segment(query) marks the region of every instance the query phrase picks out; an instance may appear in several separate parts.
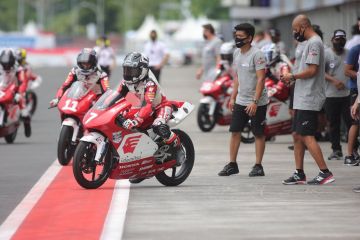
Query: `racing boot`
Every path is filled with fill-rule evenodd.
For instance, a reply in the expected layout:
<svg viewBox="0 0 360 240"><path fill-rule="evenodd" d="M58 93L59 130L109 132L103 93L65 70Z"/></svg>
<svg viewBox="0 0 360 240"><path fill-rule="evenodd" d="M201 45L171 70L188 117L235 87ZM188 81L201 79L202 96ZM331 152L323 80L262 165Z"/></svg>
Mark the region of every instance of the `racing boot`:
<svg viewBox="0 0 360 240"><path fill-rule="evenodd" d="M24 125L24 129L25 135L28 139L31 135L31 125L30 123L31 121L29 116L25 117L22 117L22 118Z"/></svg>
<svg viewBox="0 0 360 240"><path fill-rule="evenodd" d="M185 154L181 145L180 139L176 134L172 132L170 138L165 140L165 143L170 146L169 153L171 154L168 159L169 160L175 160L177 161L176 165L179 166L184 162L185 158Z"/></svg>

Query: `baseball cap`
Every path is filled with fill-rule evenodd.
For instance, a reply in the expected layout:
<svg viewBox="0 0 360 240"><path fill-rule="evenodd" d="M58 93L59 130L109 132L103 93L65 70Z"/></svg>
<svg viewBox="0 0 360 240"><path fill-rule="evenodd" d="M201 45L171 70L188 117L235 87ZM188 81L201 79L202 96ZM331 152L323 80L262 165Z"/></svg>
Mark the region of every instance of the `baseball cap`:
<svg viewBox="0 0 360 240"><path fill-rule="evenodd" d="M340 29L336 30L335 29L333 36L333 38L346 38L346 32L344 30Z"/></svg>

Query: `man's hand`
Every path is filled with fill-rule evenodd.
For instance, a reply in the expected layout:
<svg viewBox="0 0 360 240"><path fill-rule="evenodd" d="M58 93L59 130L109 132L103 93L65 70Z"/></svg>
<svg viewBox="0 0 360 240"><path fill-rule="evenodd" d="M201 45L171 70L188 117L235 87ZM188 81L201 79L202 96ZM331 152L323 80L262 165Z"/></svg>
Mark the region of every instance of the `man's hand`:
<svg viewBox="0 0 360 240"><path fill-rule="evenodd" d="M162 64L159 64L153 67L157 70L161 70L162 66Z"/></svg>
<svg viewBox="0 0 360 240"><path fill-rule="evenodd" d="M341 90L345 89L345 84L342 82L338 80L335 82L334 83L335 87L339 90Z"/></svg>
<svg viewBox="0 0 360 240"><path fill-rule="evenodd" d="M48 108L53 108L57 106L59 101L59 100L60 99L56 98L50 101L50 107Z"/></svg>
<svg viewBox="0 0 360 240"><path fill-rule="evenodd" d="M235 99L231 98L230 97L229 106L230 111L232 111L233 113L235 103Z"/></svg>
<svg viewBox="0 0 360 240"><path fill-rule="evenodd" d="M356 101L351 108L351 117L356 120L359 120L359 103L357 101L356 99Z"/></svg>
<svg viewBox="0 0 360 240"><path fill-rule="evenodd" d="M249 104L245 109L246 113L250 116L254 116L256 114L257 108L257 104L253 103Z"/></svg>
<svg viewBox="0 0 360 240"><path fill-rule="evenodd" d="M286 84L286 85L290 85L293 79L293 74L289 73L284 73L284 74L280 76L280 80Z"/></svg>
<svg viewBox="0 0 360 240"><path fill-rule="evenodd" d="M123 125L123 127L129 130L130 130L138 126L139 124L139 122L135 120L129 119L128 119L124 121L122 125Z"/></svg>

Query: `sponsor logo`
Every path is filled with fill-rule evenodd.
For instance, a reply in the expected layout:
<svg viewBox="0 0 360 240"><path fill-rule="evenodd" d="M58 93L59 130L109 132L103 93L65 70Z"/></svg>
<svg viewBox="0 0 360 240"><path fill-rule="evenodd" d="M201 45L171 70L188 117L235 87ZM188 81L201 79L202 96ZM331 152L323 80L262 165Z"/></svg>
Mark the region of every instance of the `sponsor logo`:
<svg viewBox="0 0 360 240"><path fill-rule="evenodd" d="M139 142L142 135L137 135L139 136L135 136L127 138L127 139L123 147L123 151L125 154L129 153L133 153L135 149Z"/></svg>
<svg viewBox="0 0 360 240"><path fill-rule="evenodd" d="M138 170L141 171L149 169L153 167L152 165L147 165L149 166L142 167Z"/></svg>
<svg viewBox="0 0 360 240"><path fill-rule="evenodd" d="M153 160L144 160L141 164L141 165L145 165L153 162Z"/></svg>
<svg viewBox="0 0 360 240"><path fill-rule="evenodd" d="M120 165L119 168L122 169L135 167L139 166L139 163L134 163L132 164Z"/></svg>
<svg viewBox="0 0 360 240"><path fill-rule="evenodd" d="M272 117L276 117L278 114L281 106L281 102L280 104L276 104L272 105L269 111L269 116Z"/></svg>
<svg viewBox="0 0 360 240"><path fill-rule="evenodd" d="M302 123L303 127L304 126L308 124L309 122L310 121L305 121L303 122Z"/></svg>

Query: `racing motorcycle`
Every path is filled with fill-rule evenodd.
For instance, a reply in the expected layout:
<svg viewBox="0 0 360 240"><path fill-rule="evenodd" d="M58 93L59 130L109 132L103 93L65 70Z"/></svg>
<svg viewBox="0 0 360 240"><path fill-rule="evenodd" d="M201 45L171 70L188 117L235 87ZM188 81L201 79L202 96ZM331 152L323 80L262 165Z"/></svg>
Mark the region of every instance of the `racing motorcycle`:
<svg viewBox="0 0 360 240"><path fill-rule="evenodd" d="M14 101L15 97L15 92L16 86L14 83L8 85L0 84L0 137L4 137L7 143L13 143L17 135L17 131L20 124L20 108L18 102Z"/></svg>
<svg viewBox="0 0 360 240"><path fill-rule="evenodd" d="M269 100L266 116L266 123L264 133L267 141L274 141L276 135L282 135L291 134L292 120L291 116L289 112L289 87L274 76L268 73L265 82L265 87L266 87ZM242 141L245 143L252 143L256 140L251 132L250 121L249 121L242 134ZM280 73L283 74L291 69L287 66L283 66L280 70Z"/></svg>
<svg viewBox="0 0 360 240"><path fill-rule="evenodd" d="M59 163L64 166L68 164L72 158L77 144L78 144L79 138L81 138L83 134L83 130L82 121L86 113L90 108L96 99L96 94L87 87L85 83L80 81L75 81L71 86L64 94L59 101L57 105L61 117L62 123L60 134L58 141L57 154Z"/></svg>
<svg viewBox="0 0 360 240"><path fill-rule="evenodd" d="M200 129L204 132L209 132L214 128L216 124L221 125L229 125L231 121L231 116L232 114L229 108L229 103L231 95L232 90L233 82L232 78L230 74L222 74L220 69L214 81L207 81L202 84L200 91L204 97L200 101L197 114L197 122Z"/></svg>
<svg viewBox="0 0 360 240"><path fill-rule="evenodd" d="M33 116L36 110L38 101L38 98L34 90L40 86L42 82L42 78L38 76L35 80L30 81L29 84L25 97L26 101L26 107L31 116Z"/></svg>
<svg viewBox="0 0 360 240"><path fill-rule="evenodd" d="M165 144L163 140L152 131L151 126L153 118L146 119L141 128L134 130L128 130L121 125L127 119L132 117L139 110L131 108L132 104L126 98L122 98L117 91L108 90L95 104L84 117L83 122L85 130L85 135L81 138L74 155L73 166L73 173L76 180L81 187L88 189L95 189L100 187L108 178L113 179L146 179L155 176L160 183L166 186L175 186L180 184L185 181L191 172L194 162L195 154L193 144L190 138L184 131L177 129L172 130L180 139L181 145L180 150L182 154L175 155L170 154L172 146ZM174 110L172 117L168 124L171 127L175 126L184 120L192 111L194 106L187 102L169 101Z"/></svg>

